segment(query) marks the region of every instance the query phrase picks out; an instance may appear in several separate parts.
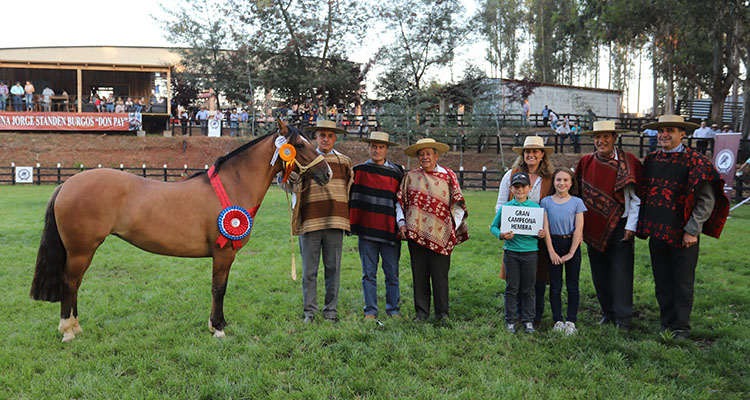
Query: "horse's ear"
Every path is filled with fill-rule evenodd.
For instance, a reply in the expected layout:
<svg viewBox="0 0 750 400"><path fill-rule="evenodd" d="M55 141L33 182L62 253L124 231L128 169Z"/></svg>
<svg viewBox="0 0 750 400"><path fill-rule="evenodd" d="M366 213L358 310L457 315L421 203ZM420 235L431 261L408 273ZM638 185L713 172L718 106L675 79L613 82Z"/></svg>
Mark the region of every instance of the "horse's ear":
<svg viewBox="0 0 750 400"><path fill-rule="evenodd" d="M286 123L284 121L278 120L277 119L277 123L279 131L279 135L284 137L287 136L288 132L288 128Z"/></svg>

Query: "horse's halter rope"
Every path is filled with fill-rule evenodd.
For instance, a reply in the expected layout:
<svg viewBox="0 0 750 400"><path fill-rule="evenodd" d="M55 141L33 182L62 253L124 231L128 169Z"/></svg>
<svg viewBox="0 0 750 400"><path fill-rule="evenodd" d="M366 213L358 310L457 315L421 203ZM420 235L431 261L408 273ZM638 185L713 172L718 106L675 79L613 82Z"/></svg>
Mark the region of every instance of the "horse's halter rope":
<svg viewBox="0 0 750 400"><path fill-rule="evenodd" d="M300 176L306 172L309 169L313 167L325 159L323 155L318 155L317 157L306 166L304 166L299 163L295 157L294 161L298 168L300 172Z"/></svg>

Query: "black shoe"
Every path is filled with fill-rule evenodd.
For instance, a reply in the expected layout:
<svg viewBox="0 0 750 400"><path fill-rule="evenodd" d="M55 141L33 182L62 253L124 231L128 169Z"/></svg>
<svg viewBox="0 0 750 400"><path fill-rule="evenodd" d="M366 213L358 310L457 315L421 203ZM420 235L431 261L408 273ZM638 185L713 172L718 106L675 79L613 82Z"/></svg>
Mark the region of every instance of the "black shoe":
<svg viewBox="0 0 750 400"><path fill-rule="evenodd" d="M616 324L617 328L623 332L628 333L632 330L631 329L630 326L625 325L621 324Z"/></svg>
<svg viewBox="0 0 750 400"><path fill-rule="evenodd" d="M439 322L442 321L446 321L446 323L449 319L449 315L447 314L441 314L436 316L436 320Z"/></svg>
<svg viewBox="0 0 750 400"><path fill-rule="evenodd" d="M337 317L325 317L325 320L333 324L337 323L338 321Z"/></svg>
<svg viewBox="0 0 750 400"><path fill-rule="evenodd" d="M686 340L690 338L690 332L686 330L678 330L674 331L674 339L681 339Z"/></svg>
<svg viewBox="0 0 750 400"><path fill-rule="evenodd" d="M427 319L427 316L421 315L417 315L413 320L413 322L421 322Z"/></svg>
<svg viewBox="0 0 750 400"><path fill-rule="evenodd" d="M605 315L604 314L598 323L598 325L614 324L614 321L609 317Z"/></svg>
<svg viewBox="0 0 750 400"><path fill-rule="evenodd" d="M309 324L313 322L314 320L314 316L305 316L303 322L307 324Z"/></svg>

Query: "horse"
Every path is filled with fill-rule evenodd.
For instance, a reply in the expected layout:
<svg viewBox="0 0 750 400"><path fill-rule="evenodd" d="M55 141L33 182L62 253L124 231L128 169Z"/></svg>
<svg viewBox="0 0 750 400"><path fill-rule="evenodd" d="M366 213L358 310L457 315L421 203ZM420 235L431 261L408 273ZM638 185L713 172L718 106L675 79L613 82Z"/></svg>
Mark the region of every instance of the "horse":
<svg viewBox="0 0 750 400"><path fill-rule="evenodd" d="M212 257L212 304L208 325L215 338L223 338L226 324L223 311L223 301L230 269L239 248L249 240L248 235L225 246L219 245L221 213L228 210L208 173L213 173L220 178L225 201L249 211L259 207L275 175L284 169L279 147L284 142L293 147L297 157L288 161L301 176L308 172L318 184L325 185L332 177L331 169L316 149L299 130L280 122L278 131L255 139L218 158L208 172L201 172L179 182L161 182L113 169L93 169L76 174L55 189L48 204L30 294L33 299L61 303L58 329L63 335L63 343L72 340L82 331L78 319L77 298L82 279L97 249L111 233L143 250L157 254L189 258ZM234 227L239 220L232 219L231 223Z"/></svg>

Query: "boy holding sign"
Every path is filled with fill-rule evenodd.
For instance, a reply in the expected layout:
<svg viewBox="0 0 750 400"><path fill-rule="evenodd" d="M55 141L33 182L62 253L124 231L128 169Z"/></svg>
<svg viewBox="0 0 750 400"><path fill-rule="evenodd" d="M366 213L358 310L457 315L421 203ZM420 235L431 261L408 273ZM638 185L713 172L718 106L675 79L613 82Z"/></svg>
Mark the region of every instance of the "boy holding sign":
<svg viewBox="0 0 750 400"><path fill-rule="evenodd" d="M535 297L534 285L536 274L538 243L537 238L545 238L545 232L543 228L544 212L540 206L527 198L531 189L529 175L524 172L518 172L511 177L511 184L512 200L504 204L497 213L490 228L492 233L499 239L504 241L504 261L506 272L505 309L506 330L514 334L516 330L515 320L517 313L517 299L519 292L522 299L522 305L521 316L525 332L530 333L536 332L533 326Z"/></svg>

